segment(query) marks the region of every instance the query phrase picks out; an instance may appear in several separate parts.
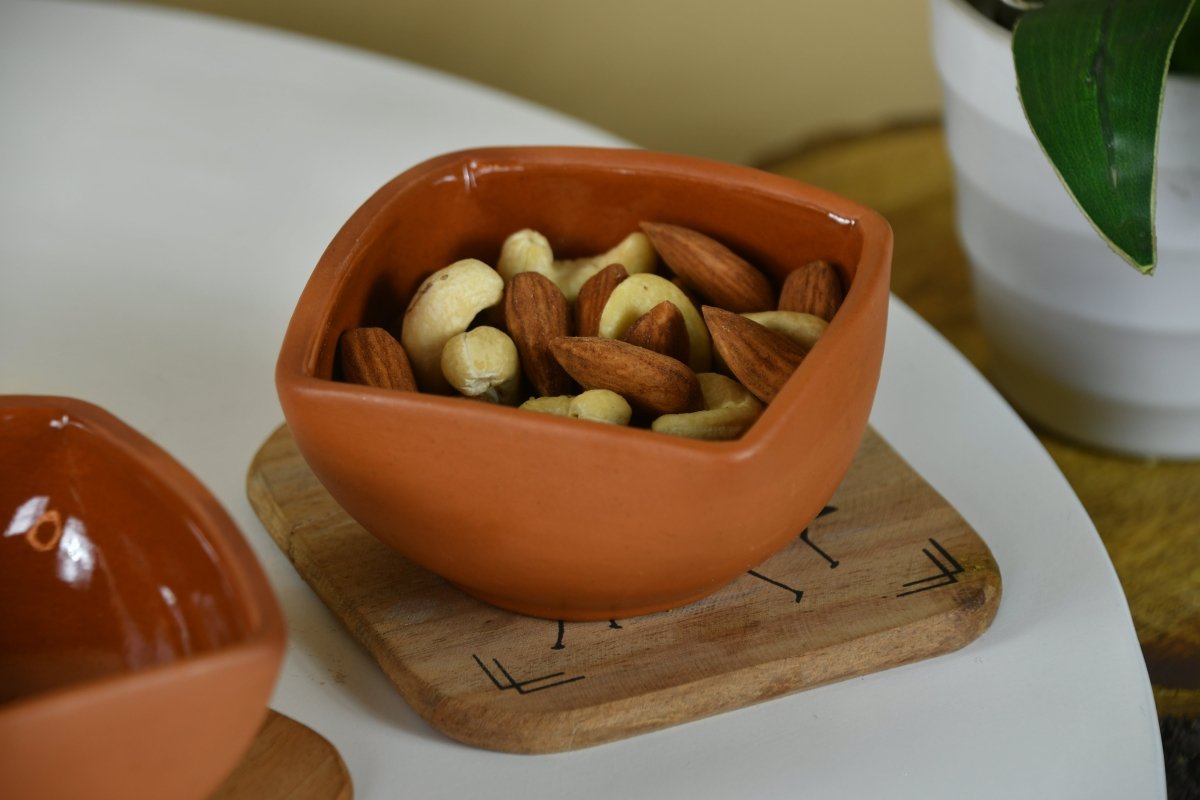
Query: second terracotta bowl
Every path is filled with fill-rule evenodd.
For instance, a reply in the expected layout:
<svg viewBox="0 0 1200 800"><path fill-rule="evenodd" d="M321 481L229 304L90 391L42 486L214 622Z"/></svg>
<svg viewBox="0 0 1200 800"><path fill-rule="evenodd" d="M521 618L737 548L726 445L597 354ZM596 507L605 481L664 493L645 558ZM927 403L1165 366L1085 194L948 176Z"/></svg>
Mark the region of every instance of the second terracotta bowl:
<svg viewBox="0 0 1200 800"><path fill-rule="evenodd" d="M453 153L416 166L385 185L350 218L321 258L297 305L278 360L276 378L283 410L299 450L330 493L363 527L410 559L489 603L531 615L579 620L623 617L676 607L711 593L782 548L814 518L843 479L865 430L883 355L891 253L891 230L879 214L826 192L751 169L646 151L567 148L500 148ZM538 414L451 397L369 388L336 381L336 344L342 331L365 325L391 327L424 277L457 260L472 256L494 266L504 238L520 228L544 232L562 258L604 252L645 220L679 224L713 236L768 273L777 286L790 270L819 257L841 264L849 283L845 303L817 345L751 429L735 442L704 442Z"/></svg>
<svg viewBox="0 0 1200 800"><path fill-rule="evenodd" d="M240 760L264 719L285 648L284 622L271 588L239 531L209 492L162 449L100 408L68 397L0 396L0 686L0 796L7 798L152 798L194 800L209 796Z"/></svg>

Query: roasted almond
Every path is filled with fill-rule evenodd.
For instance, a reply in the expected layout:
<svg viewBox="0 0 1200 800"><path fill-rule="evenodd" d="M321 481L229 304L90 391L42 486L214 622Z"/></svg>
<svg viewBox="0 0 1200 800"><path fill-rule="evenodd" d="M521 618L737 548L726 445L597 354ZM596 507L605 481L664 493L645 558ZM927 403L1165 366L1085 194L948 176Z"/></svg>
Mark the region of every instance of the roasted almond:
<svg viewBox="0 0 1200 800"><path fill-rule="evenodd" d="M626 342L669 356L687 364L690 353L690 341L685 319L675 304L669 301L663 301L634 321L622 338Z"/></svg>
<svg viewBox="0 0 1200 800"><path fill-rule="evenodd" d="M608 389L624 397L634 410L652 416L698 410L703 407L703 398L698 380L692 370L678 360L626 342L602 337L565 337L552 341L551 349L558 361L574 379L587 389Z"/></svg>
<svg viewBox="0 0 1200 800"><path fill-rule="evenodd" d="M738 314L705 305L702 312L713 340L714 346L729 370L748 390L765 403L770 403L808 353L808 349L790 339Z"/></svg>
<svg viewBox="0 0 1200 800"><path fill-rule="evenodd" d="M551 341L570 334L570 306L564 294L551 280L536 272L520 272L513 276L505 288L504 305L505 324L518 352L522 369L539 396L571 395L575 390L575 383L554 357L550 349Z"/></svg>
<svg viewBox="0 0 1200 800"><path fill-rule="evenodd" d="M417 391L416 381L408 358L400 342L385 329L378 327L363 327L344 332L340 337L338 348L341 371L346 381L357 384L389 389L408 391Z"/></svg>
<svg viewBox="0 0 1200 800"><path fill-rule="evenodd" d="M641 227L662 259L678 278L693 288L714 305L739 313L766 310L775 308L775 294L766 275L721 243L699 232L680 226L662 223L642 222Z"/></svg>
<svg viewBox="0 0 1200 800"><path fill-rule="evenodd" d="M794 270L787 276L781 289L778 308L782 310L812 314L827 321L831 320L843 301L844 291L841 275L836 267L828 261L822 259L810 262Z"/></svg>
<svg viewBox="0 0 1200 800"><path fill-rule="evenodd" d="M578 336L598 336L601 316L610 296L617 285L629 276L625 266L616 262L607 266L586 281L581 288L575 305L575 331Z"/></svg>

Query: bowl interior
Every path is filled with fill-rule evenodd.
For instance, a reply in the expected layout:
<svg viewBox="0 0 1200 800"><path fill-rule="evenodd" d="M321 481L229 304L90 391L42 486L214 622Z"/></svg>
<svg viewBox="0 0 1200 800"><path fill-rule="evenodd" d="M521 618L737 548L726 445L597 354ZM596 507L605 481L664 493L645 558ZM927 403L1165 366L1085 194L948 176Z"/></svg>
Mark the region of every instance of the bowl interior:
<svg viewBox="0 0 1200 800"><path fill-rule="evenodd" d="M714 237L768 273L777 287L790 270L819 257L836 262L853 280L862 250L862 235L856 220L840 216L805 197L796 184L776 179L756 181L752 170L634 151L563 148L499 148L443 157L411 170L389 184L359 210L347 228L354 230L353 241L335 242L324 261L341 260L346 266L327 295L321 334L307 355L306 374L321 378L335 377L336 338L342 331L365 324L393 328L421 280L433 271L463 258L475 258L495 266L503 240L517 229L532 228L547 236L558 259L592 255L608 249L647 220L686 225Z"/></svg>
<svg viewBox="0 0 1200 800"><path fill-rule="evenodd" d="M173 662L221 648L245 638L261 621L231 574L227 544L212 534L210 522L167 481L173 469L161 463L166 455L125 438L133 433L110 418L96 420L76 408L40 404L0 408L0 608L0 704L82 681Z"/></svg>

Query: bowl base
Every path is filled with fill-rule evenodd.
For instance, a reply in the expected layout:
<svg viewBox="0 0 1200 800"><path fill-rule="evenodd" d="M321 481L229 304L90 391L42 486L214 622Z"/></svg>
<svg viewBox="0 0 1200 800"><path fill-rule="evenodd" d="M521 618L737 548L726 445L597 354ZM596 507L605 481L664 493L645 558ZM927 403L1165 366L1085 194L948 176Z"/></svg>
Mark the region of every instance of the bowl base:
<svg viewBox="0 0 1200 800"><path fill-rule="evenodd" d="M450 581L450 585L483 602L501 609L526 616L554 621L575 622L616 621L668 611L686 606L713 594L741 575L731 579L717 583L698 592L678 597L673 597L655 603L631 606L614 606L590 609L559 605L555 606L511 600Z"/></svg>

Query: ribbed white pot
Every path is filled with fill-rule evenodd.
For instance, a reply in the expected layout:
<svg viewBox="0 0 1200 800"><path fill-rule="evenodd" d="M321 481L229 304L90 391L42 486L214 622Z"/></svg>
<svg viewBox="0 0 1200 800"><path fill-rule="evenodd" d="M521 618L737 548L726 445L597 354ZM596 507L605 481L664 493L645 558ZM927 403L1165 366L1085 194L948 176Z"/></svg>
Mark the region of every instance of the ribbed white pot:
<svg viewBox="0 0 1200 800"><path fill-rule="evenodd" d="M1173 76L1168 80L1160 133L1157 196L1158 267L1153 277L1142 276L1108 249L1066 192L1030 131L1016 93L1010 34L959 0L932 0L935 59L943 84L948 145L956 177L958 231L970 261L978 314L992 351L993 378L1015 407L1030 419L1068 437L1112 450L1150 457L1200 458L1200 80Z"/></svg>

